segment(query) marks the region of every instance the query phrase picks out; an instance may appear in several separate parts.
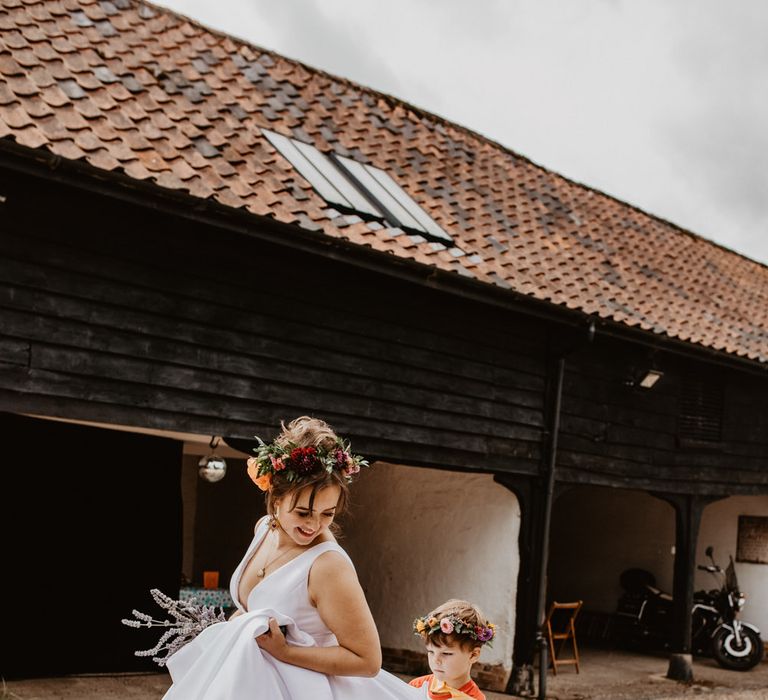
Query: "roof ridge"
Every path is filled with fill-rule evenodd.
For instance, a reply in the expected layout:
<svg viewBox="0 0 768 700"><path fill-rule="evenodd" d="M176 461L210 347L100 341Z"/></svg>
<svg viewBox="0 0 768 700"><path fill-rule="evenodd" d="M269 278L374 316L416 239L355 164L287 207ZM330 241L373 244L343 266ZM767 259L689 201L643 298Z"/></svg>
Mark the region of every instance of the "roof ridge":
<svg viewBox="0 0 768 700"><path fill-rule="evenodd" d="M300 60L256 44L248 40L211 27L200 21L149 0L129 0L137 5L147 5L165 14L170 14L221 38L239 43L249 48L276 58L293 63L310 73L315 74L352 87L389 102L393 107L399 106L446 126L457 129L498 149L515 158L525 161L535 168L557 177L569 183L629 207L643 215L674 228L680 233L718 248L730 254L738 256L751 263L768 270L768 263L762 262L654 213L650 212L635 204L621 199L617 196L553 170L518 152L498 141L466 126L392 95L305 63Z"/></svg>

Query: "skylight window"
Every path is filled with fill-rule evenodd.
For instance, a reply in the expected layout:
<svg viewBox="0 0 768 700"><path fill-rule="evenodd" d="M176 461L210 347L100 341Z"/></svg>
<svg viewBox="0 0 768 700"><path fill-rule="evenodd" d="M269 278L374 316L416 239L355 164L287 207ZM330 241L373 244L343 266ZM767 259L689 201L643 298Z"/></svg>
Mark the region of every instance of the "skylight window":
<svg viewBox="0 0 768 700"><path fill-rule="evenodd" d="M452 245L452 239L385 171L342 156L324 154L312 146L267 130L262 131L270 142L310 184L324 200L339 207L385 221L391 225L422 234L428 238Z"/></svg>
<svg viewBox="0 0 768 700"><path fill-rule="evenodd" d="M420 231L434 237L447 241L452 242L451 238L385 171L371 166L362 164L346 157L334 156L334 160L340 163L375 199L388 214L385 218L394 218L400 226Z"/></svg>

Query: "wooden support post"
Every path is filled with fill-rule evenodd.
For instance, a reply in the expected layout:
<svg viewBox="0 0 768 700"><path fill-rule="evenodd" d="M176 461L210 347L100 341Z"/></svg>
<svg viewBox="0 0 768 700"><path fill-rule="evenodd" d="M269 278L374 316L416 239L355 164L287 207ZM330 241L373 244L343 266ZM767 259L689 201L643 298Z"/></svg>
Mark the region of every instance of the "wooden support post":
<svg viewBox="0 0 768 700"><path fill-rule="evenodd" d="M701 517L705 506L720 497L685 494L666 494L654 493L653 495L670 503L675 510L676 531L673 588L673 597L674 601L672 651L670 655L667 677L674 680L689 682L693 679L691 640L692 618L696 548Z"/></svg>
<svg viewBox="0 0 768 700"><path fill-rule="evenodd" d="M519 556L520 560L516 600L515 630L512 671L505 692L516 696L529 697L534 695L534 664L537 648L537 637L540 626L537 607L540 584L539 580L541 567L544 502L544 490L538 478L530 476L498 474L493 479L515 493L521 512L521 522L519 536Z"/></svg>
<svg viewBox="0 0 768 700"><path fill-rule="evenodd" d="M544 623L551 514L557 484L556 473L557 454L563 387L566 365L565 358L585 343L592 343L595 331L595 321L591 320L586 330L586 336L578 339L569 347L553 356L545 390L545 413L549 429L542 433L543 446L540 478L528 477L523 486L511 475L496 475L495 479L517 493L521 509L520 560L516 612L517 616L513 671L506 691L514 694L528 696L533 694L533 662L537 646L539 651L539 685L537 697L541 700L546 698L548 647L546 637L542 628Z"/></svg>

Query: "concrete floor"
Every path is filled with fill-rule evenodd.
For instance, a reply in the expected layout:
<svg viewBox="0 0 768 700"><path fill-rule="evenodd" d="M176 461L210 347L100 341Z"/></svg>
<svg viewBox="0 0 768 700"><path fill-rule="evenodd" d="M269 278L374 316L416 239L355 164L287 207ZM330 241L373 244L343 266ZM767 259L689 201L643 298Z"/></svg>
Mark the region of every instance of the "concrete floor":
<svg viewBox="0 0 768 700"><path fill-rule="evenodd" d="M549 671L547 697L553 700L666 700L695 697L716 700L768 700L768 661L749 672L740 673L723 670L709 659L697 659L694 664L695 682L688 686L665 679L666 658L615 651L584 649L582 653L581 671L578 675L573 667L564 667L556 677ZM7 681L4 691L0 686L0 700L160 700L169 685L169 677L164 673L97 676L73 676L61 678ZM512 697L499 693L486 692L487 700L499 700Z"/></svg>
<svg viewBox="0 0 768 700"><path fill-rule="evenodd" d="M768 700L768 662L764 662L750 672L736 672L722 669L711 659L697 657L694 661L694 682L688 685L668 680L665 676L669 659L664 655L644 655L624 651L583 649L581 655L580 674L571 666L561 668L555 677L550 670L547 687L547 697L556 700L615 700L635 698L658 700L696 697L709 698L713 700Z"/></svg>

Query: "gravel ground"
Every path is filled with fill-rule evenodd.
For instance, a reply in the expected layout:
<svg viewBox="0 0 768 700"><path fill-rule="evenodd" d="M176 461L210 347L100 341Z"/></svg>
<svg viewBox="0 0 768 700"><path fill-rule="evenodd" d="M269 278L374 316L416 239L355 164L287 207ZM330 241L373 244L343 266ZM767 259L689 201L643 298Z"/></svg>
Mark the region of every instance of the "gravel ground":
<svg viewBox="0 0 768 700"><path fill-rule="evenodd" d="M551 700L672 700L696 698L705 698L709 700L768 700L768 661L746 674L723 670L707 659L697 659L694 664L695 683L688 685L680 684L664 678L667 663L665 657L643 656L622 652L585 649L582 654L580 674L572 667L566 667L556 676L548 675L547 697ZM170 683L167 673L143 674L71 676L62 678L36 679L8 681L0 696L0 700L160 700ZM500 700L511 697L500 693L486 692L487 700Z"/></svg>

